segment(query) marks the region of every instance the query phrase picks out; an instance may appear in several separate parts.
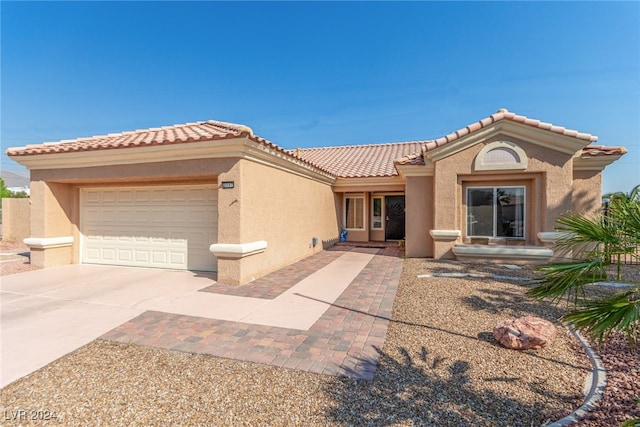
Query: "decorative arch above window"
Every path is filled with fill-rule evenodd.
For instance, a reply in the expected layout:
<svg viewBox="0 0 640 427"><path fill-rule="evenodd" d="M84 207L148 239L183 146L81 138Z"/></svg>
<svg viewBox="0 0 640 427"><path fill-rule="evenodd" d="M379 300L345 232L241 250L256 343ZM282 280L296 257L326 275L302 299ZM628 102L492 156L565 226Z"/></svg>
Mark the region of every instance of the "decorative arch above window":
<svg viewBox="0 0 640 427"><path fill-rule="evenodd" d="M517 144L506 141L497 141L489 144L480 151L475 158L474 167L475 171L498 170L522 170L527 168L527 157L525 152Z"/></svg>

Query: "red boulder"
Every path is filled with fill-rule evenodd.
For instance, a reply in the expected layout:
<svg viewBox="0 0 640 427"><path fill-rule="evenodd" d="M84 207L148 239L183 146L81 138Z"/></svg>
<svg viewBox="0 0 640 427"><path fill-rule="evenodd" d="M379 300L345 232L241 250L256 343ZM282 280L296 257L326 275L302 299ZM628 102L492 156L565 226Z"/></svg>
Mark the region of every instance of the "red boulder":
<svg viewBox="0 0 640 427"><path fill-rule="evenodd" d="M556 328L552 323L546 320L532 316L527 316L516 319L500 322L493 328L493 337L506 348L522 350L531 349L537 349L545 347L556 337Z"/></svg>

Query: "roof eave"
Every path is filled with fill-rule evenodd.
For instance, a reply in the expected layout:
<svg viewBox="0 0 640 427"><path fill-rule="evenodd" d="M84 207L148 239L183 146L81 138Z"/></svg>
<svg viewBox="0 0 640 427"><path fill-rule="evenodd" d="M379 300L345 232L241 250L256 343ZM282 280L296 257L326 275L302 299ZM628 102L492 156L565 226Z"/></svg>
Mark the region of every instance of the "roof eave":
<svg viewBox="0 0 640 427"><path fill-rule="evenodd" d="M395 167L399 174L404 181L408 177L413 177L434 176L434 163L425 158L425 164L405 164L395 163Z"/></svg>
<svg viewBox="0 0 640 427"><path fill-rule="evenodd" d="M575 157L573 160L573 171L603 171L605 168L621 158L625 154L611 155L592 156L580 157Z"/></svg>

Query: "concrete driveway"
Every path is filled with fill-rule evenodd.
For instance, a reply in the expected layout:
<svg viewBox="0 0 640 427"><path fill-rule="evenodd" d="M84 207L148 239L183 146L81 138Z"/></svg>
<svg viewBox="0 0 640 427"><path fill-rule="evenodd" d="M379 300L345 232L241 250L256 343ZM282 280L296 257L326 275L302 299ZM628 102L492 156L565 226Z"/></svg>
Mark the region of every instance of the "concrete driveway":
<svg viewBox="0 0 640 427"><path fill-rule="evenodd" d="M1 359L0 388L11 382L90 342L101 335L142 313L155 304L164 304L183 295L190 294L212 283L212 277L200 276L190 272L89 265L68 265L0 277L1 330L0 339L1 346L0 353Z"/></svg>
<svg viewBox="0 0 640 427"><path fill-rule="evenodd" d="M1 277L0 288L1 323L0 328L1 359L0 388L73 351L148 310L183 315L308 331L373 258L378 249L362 250L345 253L329 264L319 269L273 299L254 298L197 291L213 284L213 276L186 271L171 271L154 269L90 265L69 265L32 271Z"/></svg>

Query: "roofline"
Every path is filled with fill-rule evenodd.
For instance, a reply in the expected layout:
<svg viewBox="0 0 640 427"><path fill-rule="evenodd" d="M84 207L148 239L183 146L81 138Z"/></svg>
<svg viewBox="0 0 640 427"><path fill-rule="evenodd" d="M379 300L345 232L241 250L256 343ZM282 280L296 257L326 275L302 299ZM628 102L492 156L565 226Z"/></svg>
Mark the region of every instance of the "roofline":
<svg viewBox="0 0 640 427"><path fill-rule="evenodd" d="M307 147L303 148L301 147L287 150L294 152L297 150L303 151L314 150L341 149L339 148L352 148L373 147L377 147L385 145L401 145L418 144L422 144L429 141L427 140L418 140L416 141L388 142L380 143L361 144L351 145L339 145L331 146L311 147Z"/></svg>
<svg viewBox="0 0 640 427"><path fill-rule="evenodd" d="M274 144L269 145L248 136L244 135L240 137L201 141L197 144L187 143L159 144L154 145L112 149L91 150L57 153L35 154L16 156L13 160L32 170L82 168L87 167L149 163L168 161L216 158L240 158L271 166L326 183L332 183L336 177L329 172L301 159L296 158Z"/></svg>
<svg viewBox="0 0 640 427"><path fill-rule="evenodd" d="M5 152L11 159L28 168L33 167L37 168L48 163L58 164L58 168L65 163L60 156L67 156L73 154L115 151L130 149L135 149L157 147L179 146L194 143L204 143L214 141L226 141L245 138L263 146L268 150L272 150L288 157L291 163L303 163L309 168L316 169L320 174L335 179L335 174L320 166L294 155L287 150L266 139L254 134L252 129L246 125L227 122L209 120L131 131L127 131L89 137L83 137L71 140L63 140L56 142L46 142L41 144L27 145L23 147L9 147ZM64 145L72 143L85 142L89 143L95 139L110 138L131 135L144 132L154 132L173 129L177 127L202 125L207 124L224 128L228 128L229 132L224 135L212 135L207 137L193 138L189 137L185 140L161 141L140 146L134 146L98 147L89 145L80 149L64 151ZM33 147L50 146L63 146L63 152L35 153L11 153L15 150L25 150ZM49 162L44 160L43 156L56 156L57 161ZM101 156L100 164L104 162L104 156ZM233 132L233 128L237 128L237 132ZM32 158L37 155L37 159Z"/></svg>

